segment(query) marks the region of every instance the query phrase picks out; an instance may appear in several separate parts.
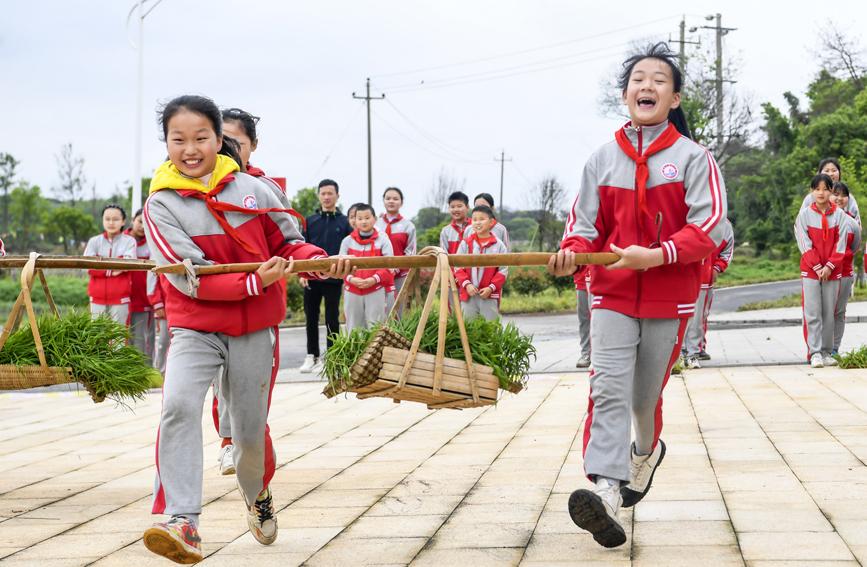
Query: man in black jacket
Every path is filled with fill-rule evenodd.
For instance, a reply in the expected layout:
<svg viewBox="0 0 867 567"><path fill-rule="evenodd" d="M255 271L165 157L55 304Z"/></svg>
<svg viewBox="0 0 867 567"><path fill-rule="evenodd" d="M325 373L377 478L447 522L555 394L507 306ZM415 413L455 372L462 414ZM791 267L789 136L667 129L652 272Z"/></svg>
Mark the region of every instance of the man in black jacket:
<svg viewBox="0 0 867 567"><path fill-rule="evenodd" d="M320 281L311 281L301 278L301 283L304 288L304 307L306 319L307 343L307 356L300 370L303 374L320 370L319 316L321 301L325 300L325 317L327 333L326 348L332 347L331 334L339 332L339 306L343 284L343 280L331 279ZM339 254L341 243L352 231L349 221L336 206L339 195L339 186L334 180L326 179L319 182L318 195L321 207L317 211L306 218L306 230L304 234L306 241L321 248L331 256Z"/></svg>

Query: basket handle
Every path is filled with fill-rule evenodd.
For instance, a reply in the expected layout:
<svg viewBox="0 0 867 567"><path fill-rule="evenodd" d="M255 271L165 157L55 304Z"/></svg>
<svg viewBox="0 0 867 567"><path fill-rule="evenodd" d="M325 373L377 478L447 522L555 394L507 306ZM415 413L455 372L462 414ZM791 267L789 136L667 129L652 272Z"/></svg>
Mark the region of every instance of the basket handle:
<svg viewBox="0 0 867 567"><path fill-rule="evenodd" d="M474 403L479 403L479 395L474 364L468 340L463 314L461 310L459 297L456 283L453 271L449 270L448 275L451 287L456 320L458 324L460 337L465 354L465 360Z"/></svg>
<svg viewBox="0 0 867 567"><path fill-rule="evenodd" d="M50 376L52 375L46 360L42 342L39 333L35 314L30 295L34 276L38 271L46 295L56 314L56 310L50 297L47 286L40 270L36 270L35 263L39 253L31 252L29 259L21 274L21 290L0 337L0 349L1 351L9 336L17 330L23 313L21 311L22 304L26 306L27 313L41 365L45 373Z"/></svg>

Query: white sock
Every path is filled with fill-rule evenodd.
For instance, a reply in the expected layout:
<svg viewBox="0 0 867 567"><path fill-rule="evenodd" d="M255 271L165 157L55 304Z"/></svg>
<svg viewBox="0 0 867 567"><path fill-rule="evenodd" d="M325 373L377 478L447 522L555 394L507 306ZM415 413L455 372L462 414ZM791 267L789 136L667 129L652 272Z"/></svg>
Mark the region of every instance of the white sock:
<svg viewBox="0 0 867 567"><path fill-rule="evenodd" d="M172 517L174 518L177 517L184 517L190 520L194 525L197 530L199 526L199 514L177 514Z"/></svg>
<svg viewBox="0 0 867 567"><path fill-rule="evenodd" d="M640 463L644 463L649 458L650 454L639 454L637 446L633 446L633 461Z"/></svg>
<svg viewBox="0 0 867 567"><path fill-rule="evenodd" d="M603 488L607 486L611 486L617 489L620 485L620 481L606 477L601 476L597 475L596 480L596 484L598 488Z"/></svg>

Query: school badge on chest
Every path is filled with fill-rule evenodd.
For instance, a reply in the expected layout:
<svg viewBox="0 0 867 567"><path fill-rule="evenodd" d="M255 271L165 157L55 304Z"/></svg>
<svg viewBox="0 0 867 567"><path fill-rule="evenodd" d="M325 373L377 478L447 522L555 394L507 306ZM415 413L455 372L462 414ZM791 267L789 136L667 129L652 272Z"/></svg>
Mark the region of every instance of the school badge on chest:
<svg viewBox="0 0 867 567"><path fill-rule="evenodd" d="M255 197L251 195L247 195L243 200L243 204L244 208L251 209L257 209L257 203Z"/></svg>
<svg viewBox="0 0 867 567"><path fill-rule="evenodd" d="M661 171L663 177L669 180L672 180L676 178L678 174L678 169L674 164L668 163L663 165Z"/></svg>

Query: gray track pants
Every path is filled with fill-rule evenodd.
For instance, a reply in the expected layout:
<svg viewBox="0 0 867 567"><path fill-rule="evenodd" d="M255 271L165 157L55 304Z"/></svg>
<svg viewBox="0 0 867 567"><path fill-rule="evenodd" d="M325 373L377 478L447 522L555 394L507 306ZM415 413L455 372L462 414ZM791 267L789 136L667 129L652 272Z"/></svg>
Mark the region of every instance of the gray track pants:
<svg viewBox="0 0 867 567"><path fill-rule="evenodd" d="M154 348L155 330L153 313L149 311L147 312L140 312L130 313L130 330L133 336L132 344L146 356L150 363L154 356Z"/></svg>
<svg viewBox="0 0 867 567"><path fill-rule="evenodd" d="M845 329L845 315L854 281L854 276L845 277L840 280L840 290L836 308L834 326L834 350L838 351L842 340Z"/></svg>
<svg viewBox="0 0 867 567"><path fill-rule="evenodd" d="M212 415L216 430L221 439L232 438L231 419L229 412L228 404L223 394L224 386L228 378L224 365L218 373L213 382Z"/></svg>
<svg viewBox="0 0 867 567"><path fill-rule="evenodd" d="M154 366L159 370L161 374L165 375L166 365L166 359L171 337L167 323L167 319L155 319L155 326L158 327L157 332L157 339L155 343L154 362Z"/></svg>
<svg viewBox="0 0 867 567"><path fill-rule="evenodd" d="M709 314L712 297L713 288L709 289L701 289L694 310L694 316L691 318L684 336L682 351L685 357L696 357L704 349L707 320Z"/></svg>
<svg viewBox="0 0 867 567"><path fill-rule="evenodd" d="M129 325L129 305L128 303L117 305L103 305L92 303L90 303L90 311L94 319L105 313L114 320L124 325Z"/></svg>
<svg viewBox="0 0 867 567"><path fill-rule="evenodd" d="M631 461L630 451L631 425L635 428L637 450L643 454L650 454L657 444L662 426L662 391L668 379L671 368L678 357L688 319L636 319L611 310L595 309L591 320L592 362L594 369L590 376L590 399L584 437L584 465L587 476L593 480L598 475L628 483L630 479Z"/></svg>
<svg viewBox="0 0 867 567"><path fill-rule="evenodd" d="M804 331L805 340L808 347L808 359L814 354L819 353L826 357L830 356L834 343L834 320L840 288L840 280L831 280L824 282L808 278L802 278L802 291Z"/></svg>
<svg viewBox="0 0 867 567"><path fill-rule="evenodd" d="M237 478L250 506L270 482L274 473L276 457L270 437L267 419L272 389L278 366L277 328L268 328L236 338L220 333L205 333L182 328L172 328L172 341L163 388L163 401L157 448L157 472L155 480L153 514L199 514L202 508L203 452L202 410L207 391L222 366L226 367L226 379L222 383L233 431L234 456Z"/></svg>
<svg viewBox="0 0 867 567"><path fill-rule="evenodd" d="M364 327L370 329L375 322L384 320L386 312L386 293L384 287L371 293L364 295L358 295L348 291L344 294L343 303L347 334L357 327Z"/></svg>
<svg viewBox="0 0 867 567"><path fill-rule="evenodd" d="M580 290L576 290L577 298L577 312L579 323L579 334L581 351L581 355L589 355L591 351L590 328L590 322L591 318L590 307L592 300L588 290Z"/></svg>
<svg viewBox="0 0 867 567"><path fill-rule="evenodd" d="M468 301L461 301L461 310L465 319L469 319L479 315L483 316L488 321L494 321L499 315L499 301L496 299L484 299L479 295L468 297Z"/></svg>
<svg viewBox="0 0 867 567"><path fill-rule="evenodd" d="M394 303L399 295L403 286L406 281L407 277L401 278L395 278L395 289L394 294L388 293L386 298L387 302L386 307L386 313L390 312ZM398 317L402 315L403 311L403 306L398 307L397 315Z"/></svg>

